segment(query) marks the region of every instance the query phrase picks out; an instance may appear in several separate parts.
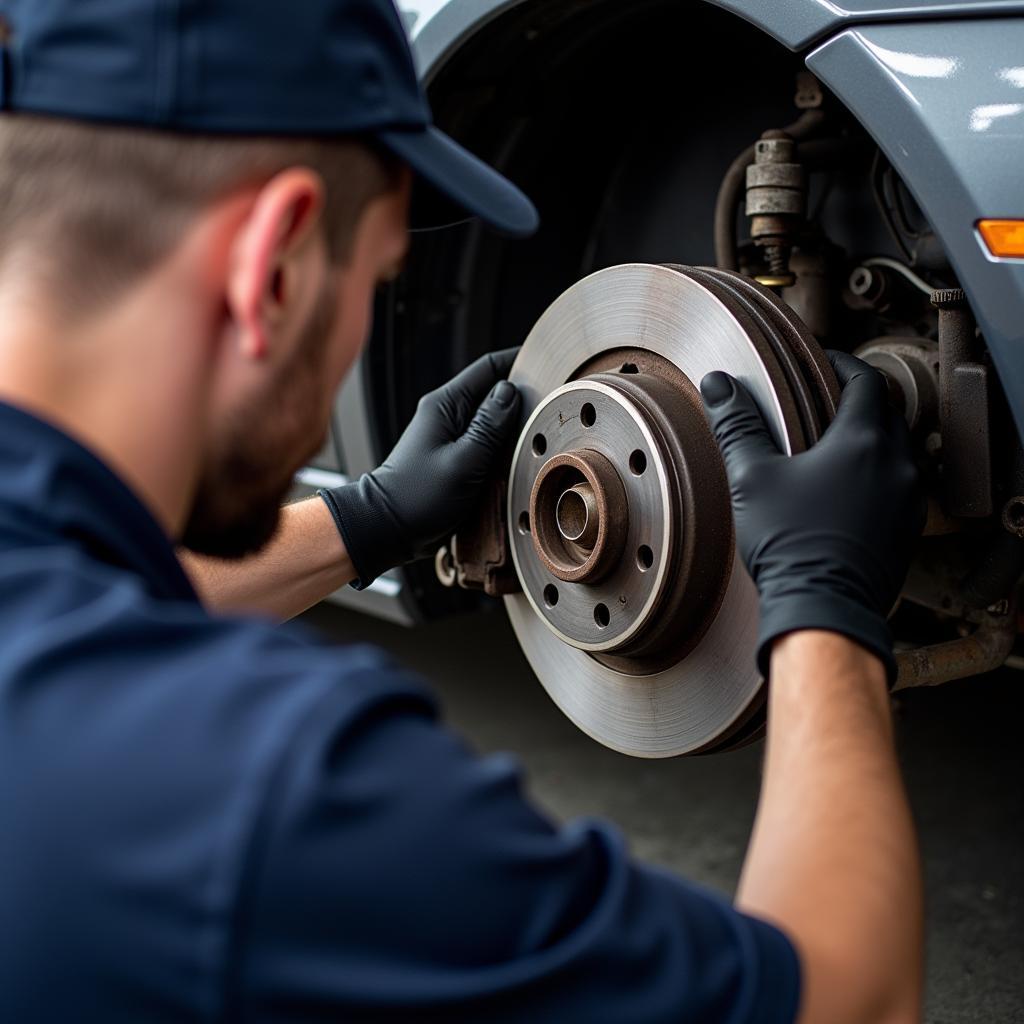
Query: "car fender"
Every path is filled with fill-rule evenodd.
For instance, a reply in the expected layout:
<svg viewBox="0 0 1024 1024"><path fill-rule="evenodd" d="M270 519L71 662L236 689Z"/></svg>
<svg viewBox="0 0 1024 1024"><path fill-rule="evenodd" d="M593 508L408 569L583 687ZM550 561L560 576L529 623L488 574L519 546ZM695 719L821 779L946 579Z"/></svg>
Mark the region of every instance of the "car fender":
<svg viewBox="0 0 1024 1024"><path fill-rule="evenodd" d="M1020 432L1024 437L1024 260L998 260L990 255L975 226L979 218L1024 218L1024 192L1019 171L1024 164L1024 18L863 26L845 30L808 55L807 65L859 119L898 172L942 242L984 334Z"/></svg>
<svg viewBox="0 0 1024 1024"><path fill-rule="evenodd" d="M445 61L462 43L466 38L482 28L494 18L528 0L399 0L398 4L403 16L421 79L428 85Z"/></svg>
<svg viewBox="0 0 1024 1024"><path fill-rule="evenodd" d="M895 21L914 21L1011 14L1024 11L1024 4L1017 0L877 0L783 0L707 0L715 5L734 13L755 25L792 50L801 50L830 35L856 24Z"/></svg>
<svg viewBox="0 0 1024 1024"><path fill-rule="evenodd" d="M733 13L759 28L790 49L801 50L855 24L1024 13L1024 0L849 0L784 0L703 0ZM399 0L421 76L428 83L447 58L470 35L504 12L529 0Z"/></svg>

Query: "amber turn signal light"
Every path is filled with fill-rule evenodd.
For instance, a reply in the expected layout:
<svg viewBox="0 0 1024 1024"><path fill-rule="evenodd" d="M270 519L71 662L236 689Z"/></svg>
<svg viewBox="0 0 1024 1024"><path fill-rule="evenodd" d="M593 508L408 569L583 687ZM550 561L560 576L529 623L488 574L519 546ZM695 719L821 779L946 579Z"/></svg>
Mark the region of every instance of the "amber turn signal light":
<svg viewBox="0 0 1024 1024"><path fill-rule="evenodd" d="M993 256L1007 258L1024 258L1024 219L982 219L976 225L987 247Z"/></svg>

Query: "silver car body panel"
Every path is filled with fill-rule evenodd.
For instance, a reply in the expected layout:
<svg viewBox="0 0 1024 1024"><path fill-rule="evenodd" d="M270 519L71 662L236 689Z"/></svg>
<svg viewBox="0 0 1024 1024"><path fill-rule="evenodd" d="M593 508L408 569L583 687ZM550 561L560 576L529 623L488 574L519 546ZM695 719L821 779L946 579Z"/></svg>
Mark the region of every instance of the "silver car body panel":
<svg viewBox="0 0 1024 1024"><path fill-rule="evenodd" d="M799 51L854 24L1007 15L1024 12L1024 0L902 0L887 3L881 0L724 0L704 0L746 20L791 49ZM421 74L428 82L465 39L497 16L520 4L539 0L399 0Z"/></svg>
<svg viewBox="0 0 1024 1024"><path fill-rule="evenodd" d="M901 0L887 3L881 0L750 0L707 0L712 3L736 14L760 28L791 49L797 50L805 48L829 35L856 24L896 21L900 22L1012 14L1024 11L1024 4L1018 0Z"/></svg>
<svg viewBox="0 0 1024 1024"><path fill-rule="evenodd" d="M397 0L403 15L420 75L428 84L450 54L454 52L464 40L499 15L528 0Z"/></svg>
<svg viewBox="0 0 1024 1024"><path fill-rule="evenodd" d="M1024 217L1024 187L1019 170L1024 164L1024 18L869 26L846 30L810 54L806 64L841 99L873 137L903 179L943 243L960 282L965 289L989 347L1020 432L1024 437L1024 260L993 259L975 229L978 218Z"/></svg>

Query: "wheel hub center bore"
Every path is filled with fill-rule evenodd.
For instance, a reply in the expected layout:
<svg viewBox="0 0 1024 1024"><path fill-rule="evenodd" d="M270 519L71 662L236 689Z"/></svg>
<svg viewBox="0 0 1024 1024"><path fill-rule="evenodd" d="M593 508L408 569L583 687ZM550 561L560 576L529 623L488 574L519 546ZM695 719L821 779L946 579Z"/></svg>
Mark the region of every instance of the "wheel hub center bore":
<svg viewBox="0 0 1024 1024"><path fill-rule="evenodd" d="M620 555L628 534L627 496L622 481L609 458L596 449L578 449L556 455L548 460L537 474L530 497L530 516L534 524L533 541L537 557L552 575L567 583L596 583L603 578Z"/></svg>
<svg viewBox="0 0 1024 1024"><path fill-rule="evenodd" d="M563 492L556 505L555 516L559 531L564 540L578 544L585 548L592 548L597 537L600 521L596 495L590 484L582 483Z"/></svg>
<svg viewBox="0 0 1024 1024"><path fill-rule="evenodd" d="M698 641L714 613L731 559L731 532L726 484L694 389L669 370L664 380L629 363L626 372L599 372L572 382L552 393L536 408L523 433L513 467L511 497L513 551L525 591L539 616L561 640L629 674L645 674Z"/></svg>

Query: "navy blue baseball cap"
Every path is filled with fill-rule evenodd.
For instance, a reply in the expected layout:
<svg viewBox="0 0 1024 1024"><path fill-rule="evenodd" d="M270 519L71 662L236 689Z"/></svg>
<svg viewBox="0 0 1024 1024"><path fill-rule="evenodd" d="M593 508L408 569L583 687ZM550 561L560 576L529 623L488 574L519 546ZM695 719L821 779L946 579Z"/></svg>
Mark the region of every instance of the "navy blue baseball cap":
<svg viewBox="0 0 1024 1024"><path fill-rule="evenodd" d="M362 136L371 138L409 164L419 177L451 200L505 234L522 238L537 229L538 215L530 200L514 185L436 128L417 78L405 31L393 0L0 0L0 106L2 110L195 133L306 137Z"/></svg>

